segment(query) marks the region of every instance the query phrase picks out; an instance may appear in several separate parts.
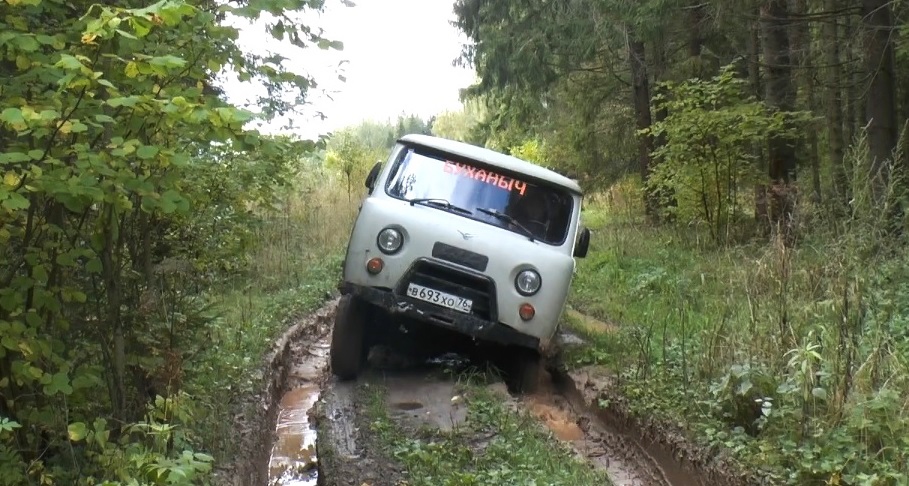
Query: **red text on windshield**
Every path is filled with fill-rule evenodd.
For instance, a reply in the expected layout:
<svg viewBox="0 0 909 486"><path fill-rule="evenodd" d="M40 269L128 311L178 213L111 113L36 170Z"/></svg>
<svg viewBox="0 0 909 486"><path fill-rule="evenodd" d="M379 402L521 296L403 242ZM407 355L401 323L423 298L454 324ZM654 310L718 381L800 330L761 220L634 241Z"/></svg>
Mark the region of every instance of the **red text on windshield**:
<svg viewBox="0 0 909 486"><path fill-rule="evenodd" d="M443 171L449 173L466 177L512 191L516 192L523 196L527 187L525 182L519 181L494 172L476 168L466 164L456 163L446 161Z"/></svg>

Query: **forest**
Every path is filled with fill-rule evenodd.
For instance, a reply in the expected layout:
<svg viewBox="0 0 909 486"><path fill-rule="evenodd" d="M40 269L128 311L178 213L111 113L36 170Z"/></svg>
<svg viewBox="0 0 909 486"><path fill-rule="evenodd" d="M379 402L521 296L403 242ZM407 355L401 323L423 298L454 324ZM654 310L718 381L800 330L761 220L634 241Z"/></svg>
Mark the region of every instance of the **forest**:
<svg viewBox="0 0 909 486"><path fill-rule="evenodd" d="M748 469L760 472L765 484L902 484L909 473L906 422L909 362L906 228L906 130L909 119L909 14L907 2L880 0L645 0L634 2L599 0L493 2L457 0L455 25L470 39L457 62L475 68L480 80L463 93L474 121L461 138L518 153L579 179L588 191L587 222L594 228L593 257L581 263L572 298L574 307L618 326L619 333L574 360L604 363L617 370L622 389L638 412L679 423L704 446L725 450Z"/></svg>
<svg viewBox="0 0 909 486"><path fill-rule="evenodd" d="M909 3L902 0L529 0L455 0L454 24L468 39L455 63L476 70L477 82L461 93L463 107L425 120L408 114L387 121L365 121L316 140L261 133L251 123L293 113L304 105L319 81L279 54L244 50L231 20L255 20L261 35L298 48L343 50L343 39L326 38L297 14L324 8L322 0L92 2L49 0L8 0L0 5L0 255L0 485L207 484L220 463L236 455L231 419L260 381L259 361L269 344L295 319L319 306L334 292L349 223L356 213L368 169L405 133L427 133L501 150L577 178L587 193L583 219L594 231L590 257L579 263L570 306L617 327L615 333L584 335L593 345L564 357L568 366L601 365L616 370L616 383L636 413L678 424L700 445L730 458L769 484L901 484L909 474L909 253L907 246L906 126L909 121ZM252 107L231 105L220 86L227 77L267 88Z"/></svg>

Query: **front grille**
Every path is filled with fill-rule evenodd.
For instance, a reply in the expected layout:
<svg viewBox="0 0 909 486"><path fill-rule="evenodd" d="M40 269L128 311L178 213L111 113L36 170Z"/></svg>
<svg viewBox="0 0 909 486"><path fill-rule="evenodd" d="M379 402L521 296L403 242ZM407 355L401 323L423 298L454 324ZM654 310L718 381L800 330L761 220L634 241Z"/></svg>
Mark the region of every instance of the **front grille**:
<svg viewBox="0 0 909 486"><path fill-rule="evenodd" d="M495 301L495 286L492 280L484 276L475 274L446 265L425 260L417 260L402 280L397 292L402 295L406 295L407 287L410 283L421 285L440 291L473 300L471 315L490 321L496 321L497 317Z"/></svg>
<svg viewBox="0 0 909 486"><path fill-rule="evenodd" d="M445 260L454 263L482 272L486 270L488 263L488 258L487 256L440 242L436 242L431 252L433 257Z"/></svg>

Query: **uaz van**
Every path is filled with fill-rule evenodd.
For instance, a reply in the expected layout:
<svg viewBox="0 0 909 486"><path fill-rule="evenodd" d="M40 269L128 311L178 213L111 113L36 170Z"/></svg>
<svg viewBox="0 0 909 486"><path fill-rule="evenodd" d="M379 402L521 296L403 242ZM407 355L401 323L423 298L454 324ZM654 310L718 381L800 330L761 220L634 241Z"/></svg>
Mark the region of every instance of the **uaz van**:
<svg viewBox="0 0 909 486"><path fill-rule="evenodd" d="M330 350L330 363L334 374L342 379L353 379L361 370L371 346L380 340L394 343L392 336L401 326L440 328L502 349L500 353L512 366L514 388L527 392L536 386L542 353L554 338L573 276L576 258L587 255L590 232L580 228L582 191L575 181L542 167L499 152L459 142L423 135L407 135L398 140L386 163L377 163L366 178L367 193L352 230L343 267L342 296L336 315Z"/></svg>

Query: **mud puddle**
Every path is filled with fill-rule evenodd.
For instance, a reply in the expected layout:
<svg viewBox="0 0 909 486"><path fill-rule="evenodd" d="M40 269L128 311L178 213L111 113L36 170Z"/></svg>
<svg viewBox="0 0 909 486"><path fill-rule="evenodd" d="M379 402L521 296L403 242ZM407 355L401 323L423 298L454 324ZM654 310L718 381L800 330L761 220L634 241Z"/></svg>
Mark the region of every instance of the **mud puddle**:
<svg viewBox="0 0 909 486"><path fill-rule="evenodd" d="M315 486L318 482L318 459L316 451L317 431L310 418L310 413L321 394L320 379L327 366L329 344L327 337L323 337L319 341L297 353L299 356L289 374L288 380L289 389L280 399L275 433L276 437L271 450L268 484L274 486Z"/></svg>
<svg viewBox="0 0 909 486"><path fill-rule="evenodd" d="M346 486L406 484L406 475L394 461L377 453L380 446L362 412L367 405L371 384L384 386L388 413L409 426L447 430L456 429L466 419L466 409L459 394L458 378L465 367L483 365L474 359L450 355L432 360L398 360L375 349L362 378L352 382L340 382L326 373L332 308L326 307L313 333L293 341L293 359L288 364L277 407L277 422L268 465L268 485L296 486L303 485ZM494 383L509 406L527 410L558 439L570 445L580 458L607 472L615 486L703 486L726 486L741 483L725 481L726 476L713 474L715 463L684 461L692 455L679 454L673 438L630 420L618 410L601 410L597 403L604 390L611 393L609 384L586 375L551 367L542 377L539 391L529 396L516 396L508 393L504 383ZM563 344L583 344L582 338L565 334Z"/></svg>
<svg viewBox="0 0 909 486"><path fill-rule="evenodd" d="M695 485L700 483L692 482L665 482L661 469L647 462L645 454L619 436L616 431L599 421L591 411L569 399L554 378L547 372L541 379L539 389L533 394L517 398L520 404L528 411L558 439L569 444L579 457L599 469L606 471L615 486L686 485Z"/></svg>
<svg viewBox="0 0 909 486"><path fill-rule="evenodd" d="M682 466L674 457L672 453L661 445L646 439L640 433L617 418L587 402L577 389L574 381L562 370L552 370L546 375L547 381L536 394L523 399L528 409L560 439L570 443L576 452L596 467L606 470L615 486L702 486L708 483L696 473Z"/></svg>
<svg viewBox="0 0 909 486"><path fill-rule="evenodd" d="M705 479L678 461L669 449L645 437L643 433L619 418L599 408L596 399L584 396L575 380L558 365L553 363L546 366L535 393L523 396L512 395L512 399L552 432L553 436L570 445L577 455L597 468L606 471L615 486L702 486L708 484ZM582 345L584 340L564 330L558 335L561 346Z"/></svg>

